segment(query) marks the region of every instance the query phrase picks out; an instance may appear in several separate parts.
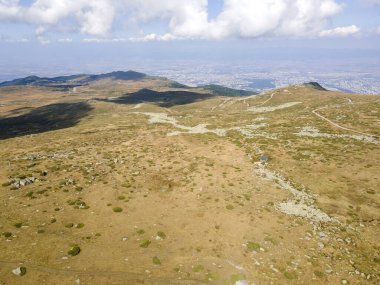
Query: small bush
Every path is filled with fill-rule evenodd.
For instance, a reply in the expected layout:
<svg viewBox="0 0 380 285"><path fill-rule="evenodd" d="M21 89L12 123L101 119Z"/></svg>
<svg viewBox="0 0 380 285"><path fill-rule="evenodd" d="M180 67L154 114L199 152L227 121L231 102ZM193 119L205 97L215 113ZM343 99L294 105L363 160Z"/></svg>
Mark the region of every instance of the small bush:
<svg viewBox="0 0 380 285"><path fill-rule="evenodd" d="M118 213L123 211L124 210L120 207L115 207L114 206L113 211Z"/></svg>
<svg viewBox="0 0 380 285"><path fill-rule="evenodd" d="M260 249L260 245L257 243L249 241L248 243L247 241L247 249L250 251L258 251Z"/></svg>
<svg viewBox="0 0 380 285"><path fill-rule="evenodd" d="M195 265L197 266L193 266L192 269L193 272L200 272L204 270L204 267L201 265Z"/></svg>
<svg viewBox="0 0 380 285"><path fill-rule="evenodd" d="M7 238L11 237L12 235L12 233L10 232L3 232L3 236Z"/></svg>
<svg viewBox="0 0 380 285"><path fill-rule="evenodd" d="M161 265L161 263L160 259L156 256L154 257L153 258L152 262L153 260L153 264L157 265Z"/></svg>
<svg viewBox="0 0 380 285"><path fill-rule="evenodd" d="M166 239L166 234L162 231L158 231L157 234L158 237L162 239Z"/></svg>
<svg viewBox="0 0 380 285"><path fill-rule="evenodd" d="M235 209L234 208L232 205L228 205L227 204L226 209L231 210Z"/></svg>
<svg viewBox="0 0 380 285"><path fill-rule="evenodd" d="M144 240L140 245L141 248L148 248L151 243L151 241L149 240Z"/></svg>
<svg viewBox="0 0 380 285"><path fill-rule="evenodd" d="M289 279L287 280L292 280L297 279L297 274L294 272L285 271L284 274L285 278Z"/></svg>
<svg viewBox="0 0 380 285"><path fill-rule="evenodd" d="M81 251L80 247L76 246L75 246L71 248L68 252L69 255L74 256L78 255Z"/></svg>

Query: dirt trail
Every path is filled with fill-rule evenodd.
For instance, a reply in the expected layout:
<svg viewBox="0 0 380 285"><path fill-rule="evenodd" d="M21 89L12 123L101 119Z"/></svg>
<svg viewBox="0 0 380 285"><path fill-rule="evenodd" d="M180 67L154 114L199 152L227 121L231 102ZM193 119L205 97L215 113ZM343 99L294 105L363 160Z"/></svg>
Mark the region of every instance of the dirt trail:
<svg viewBox="0 0 380 285"><path fill-rule="evenodd" d="M273 93L269 96L271 97L262 103L256 106L262 106L266 104L267 103L272 100L275 94L276 93Z"/></svg>
<svg viewBox="0 0 380 285"><path fill-rule="evenodd" d="M328 122L329 123L334 126L341 129L352 132L362 135L368 136L376 138L379 138L375 135L366 133L357 131L352 129L341 126L327 118L317 112L320 110L328 108L326 106L324 107L318 108L313 110L312 113L321 119Z"/></svg>

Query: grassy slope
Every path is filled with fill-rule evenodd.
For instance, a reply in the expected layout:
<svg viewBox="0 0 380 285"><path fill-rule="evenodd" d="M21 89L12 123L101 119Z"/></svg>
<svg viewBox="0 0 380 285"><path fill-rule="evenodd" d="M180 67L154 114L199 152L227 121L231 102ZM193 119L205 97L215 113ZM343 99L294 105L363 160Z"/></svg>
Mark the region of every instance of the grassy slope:
<svg viewBox="0 0 380 285"><path fill-rule="evenodd" d="M0 97L7 106L0 107L2 116L18 116L31 111L22 107L36 107L56 103L85 101L93 108L80 122L69 127L27 136L21 136L0 141L0 183L7 183L11 177L33 174L39 181L15 191L8 186L0 187L1 203L0 232L12 232L12 238L0 237L0 282L24 284L40 284L44 279L49 283L71 284L80 277L82 284L182 284L179 278L191 284L232 284L240 278L259 284L339 284L344 278L354 284L376 284L379 265L374 260L379 249L379 162L380 156L379 146L349 138L310 138L296 135L304 126L312 126L327 134L351 134L320 119L311 112L315 109L328 106L319 113L349 128L379 135L380 100L377 96L346 95L300 87L277 90L270 101L270 93L241 99L217 97L189 104L163 108L153 104L133 105L87 100L91 98L119 97L146 87L161 92L170 91L166 82L158 79L135 82L120 82L104 81L81 87L71 93L31 88L0 88ZM303 184L308 192L318 194L317 203L321 210L338 219L340 224L312 224L306 219L283 214L277 210L277 205L291 196L275 183L254 174L254 164L263 152L269 155L269 168L277 171L297 185ZM181 135L168 137L167 133L178 130L169 124L148 124L148 117L134 112L163 112L177 119L180 125L191 126L207 123L209 128L234 128L260 122L266 124L255 131L256 136L249 138L236 131L229 131L225 137L208 134ZM271 112L260 113L248 112L246 108L278 106L289 102L302 102L296 106ZM22 260L29 271L26 277L17 277L10 272ZM79 255L62 259L75 243L82 249ZM84 224L83 228L65 227L70 224ZM158 232L165 232L166 239L157 239ZM81 201L91 208L79 209ZM112 210L118 206L124 211L117 213ZM47 176L40 176L41 171L47 171ZM352 274L356 270L366 276Z"/></svg>

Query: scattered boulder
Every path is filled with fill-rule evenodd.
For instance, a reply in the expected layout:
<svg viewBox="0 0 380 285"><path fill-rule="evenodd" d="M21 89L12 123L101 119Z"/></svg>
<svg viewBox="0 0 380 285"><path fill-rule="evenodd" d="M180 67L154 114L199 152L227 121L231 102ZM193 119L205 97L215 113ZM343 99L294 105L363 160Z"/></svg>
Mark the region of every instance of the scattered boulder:
<svg viewBox="0 0 380 285"><path fill-rule="evenodd" d="M24 186L29 185L33 183L37 180L36 178L31 176L32 177L18 178L12 178L11 181L11 187L14 189L18 189Z"/></svg>
<svg viewBox="0 0 380 285"><path fill-rule="evenodd" d="M16 268L13 270L12 271L13 274L18 276L22 276L26 274L26 268L24 267L20 267Z"/></svg>
<svg viewBox="0 0 380 285"><path fill-rule="evenodd" d="M261 163L267 163L269 160L269 156L265 154L264 154L260 156L260 159Z"/></svg>

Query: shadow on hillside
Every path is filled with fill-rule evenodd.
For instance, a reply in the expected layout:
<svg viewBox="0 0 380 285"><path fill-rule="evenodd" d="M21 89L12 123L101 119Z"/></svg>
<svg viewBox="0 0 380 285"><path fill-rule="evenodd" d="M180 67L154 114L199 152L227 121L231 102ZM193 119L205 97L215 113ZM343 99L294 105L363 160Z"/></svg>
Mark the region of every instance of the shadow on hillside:
<svg viewBox="0 0 380 285"><path fill-rule="evenodd" d="M0 118L0 140L21 136L46 132L48 131L57 130L74 126L93 109L90 105L84 102L80 102L78 103L65 103L53 104L40 107L31 110L27 113L14 117Z"/></svg>
<svg viewBox="0 0 380 285"><path fill-rule="evenodd" d="M178 105L183 105L205 100L213 97L216 95L208 94L204 94L186 91L172 91L160 92L148 89L142 89L138 91L121 97L110 100L106 100L100 99L98 100L122 104L131 104L148 103L152 103L157 105L161 107L169 108Z"/></svg>

